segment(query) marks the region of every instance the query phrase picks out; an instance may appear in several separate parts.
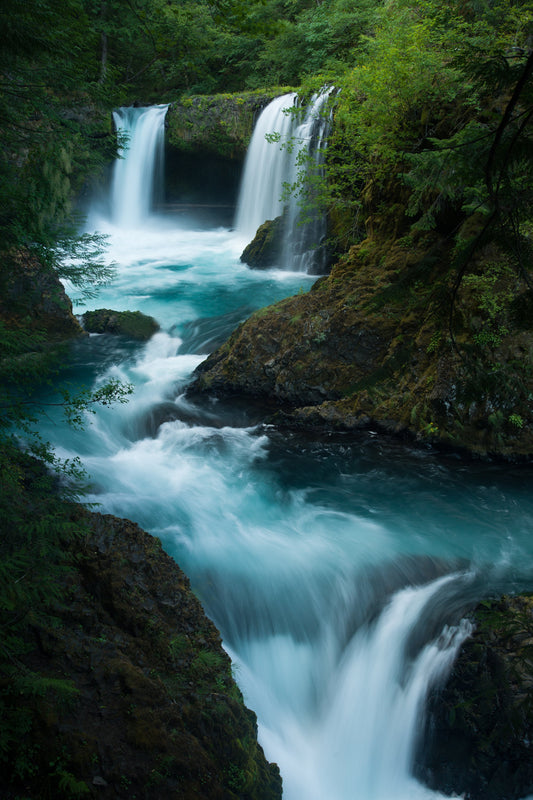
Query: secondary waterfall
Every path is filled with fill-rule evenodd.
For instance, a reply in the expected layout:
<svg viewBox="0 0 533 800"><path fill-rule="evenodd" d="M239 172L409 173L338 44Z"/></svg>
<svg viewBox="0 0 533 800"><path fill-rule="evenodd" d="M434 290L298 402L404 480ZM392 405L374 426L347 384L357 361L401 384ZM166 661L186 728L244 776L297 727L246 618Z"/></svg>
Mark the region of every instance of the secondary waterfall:
<svg viewBox="0 0 533 800"><path fill-rule="evenodd" d="M327 90L313 96L302 121L296 127L291 135L296 144L292 153L288 184L295 187L294 195L290 197L287 207L287 232L284 243L283 262L295 270L318 274L323 273L326 267L327 253L325 245L326 231L326 217L323 209L317 203L318 183L323 176L324 149L330 123L330 115L326 109L331 90Z"/></svg>
<svg viewBox="0 0 533 800"><path fill-rule="evenodd" d="M275 99L263 110L255 126L245 162L235 224L237 232L248 240L252 240L260 224L284 214L284 242L280 266L292 270L320 274L326 268L326 250L324 244L326 233L325 215L317 205L316 183L323 174L324 151L330 120L326 105L332 90L325 90L314 95L306 106L301 106L294 92Z"/></svg>
<svg viewBox="0 0 533 800"><path fill-rule="evenodd" d="M127 147L120 152L120 157L115 163L111 193L114 223L122 227L133 227L144 221L150 213L160 188L163 174L164 136L164 121L168 108L167 104L145 108L123 107L114 112L113 117L117 132L127 137Z"/></svg>
<svg viewBox="0 0 533 800"><path fill-rule="evenodd" d="M282 200L283 184L289 177L290 155L286 147L294 125L291 111L294 107L297 99L297 93L290 93L274 99L262 112L257 120L247 152L236 214L235 227L239 234L251 241L259 226L267 220L272 220L282 213L284 205ZM267 134L279 134L279 141L268 141Z"/></svg>
<svg viewBox="0 0 533 800"><path fill-rule="evenodd" d="M87 501L100 504L100 510L131 518L159 538L190 578L194 589L221 632L248 705L258 713L260 740L269 759L281 765L285 800L435 800L442 797L414 780L412 770L428 689L443 678L469 628L462 620L464 609L485 593L511 592L532 584L533 575L533 500L529 475L511 466L467 464L369 434L359 439L340 435L316 439L258 424L241 402L191 401L185 394L194 369L250 312L311 286L314 279L302 272L250 270L239 261L241 238L229 228L196 228L168 215L129 216L115 182L113 203L123 210L97 224L109 237L109 256L117 265L117 278L89 306L143 311L156 317L162 328L146 345L106 335L89 336L75 343L68 378L73 387L118 378L136 385L128 405L96 410L83 433L62 428L51 407L41 429L61 457L81 457L94 486ZM141 169L133 146L125 155L123 169ZM150 194L148 179L136 177L144 193ZM134 108L132 118L150 113Z"/></svg>

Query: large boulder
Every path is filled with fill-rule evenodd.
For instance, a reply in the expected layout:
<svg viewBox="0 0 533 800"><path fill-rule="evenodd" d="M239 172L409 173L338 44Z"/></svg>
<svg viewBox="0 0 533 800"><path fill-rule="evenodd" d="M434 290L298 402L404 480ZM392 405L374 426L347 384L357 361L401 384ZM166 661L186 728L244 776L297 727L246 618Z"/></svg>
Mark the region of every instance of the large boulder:
<svg viewBox="0 0 533 800"><path fill-rule="evenodd" d="M533 349L533 335L526 311L529 290L515 288L516 276L505 268L500 252L490 251L499 276L499 296L516 295L514 303L501 303L497 335L489 336L495 324L480 298L480 285L486 294L492 283L482 270L489 269L481 257L477 269L456 295L454 314L457 330L452 339L449 330L450 299L449 246L435 234L415 240L369 238L341 258L327 277L319 278L310 291L256 312L232 334L228 341L199 366L190 392L206 392L222 396L248 396L278 403L283 410L283 423L305 428L350 431L365 425L483 457L528 461L533 456L533 423L529 399L533 391L533 375L530 366Z"/></svg>
<svg viewBox="0 0 533 800"><path fill-rule="evenodd" d="M254 238L246 247L240 257L240 260L251 268L260 269L267 269L275 266L279 266L282 253L284 232L285 230L284 219L281 215L272 220L267 220L259 227Z"/></svg>
<svg viewBox="0 0 533 800"><path fill-rule="evenodd" d="M99 309L86 312L82 317L84 329L90 333L107 333L126 336L139 340L147 340L160 329L155 319L138 311L116 311L109 309Z"/></svg>
<svg viewBox="0 0 533 800"><path fill-rule="evenodd" d="M430 787L448 794L455 792L470 800L517 800L533 793L533 669L531 657L533 650L533 596L520 596L483 603L474 613L476 628L472 637L464 643L447 684L430 696L427 726L418 759L418 774Z"/></svg>
<svg viewBox="0 0 533 800"><path fill-rule="evenodd" d="M0 675L3 721L9 723L8 731L21 731L20 741L7 733L2 740L10 766L0 774L0 796L7 798L80 797L155 800L281 800L281 780L277 766L268 763L257 741L256 717L245 705L232 676L230 659L222 648L219 632L206 616L184 573L163 550L159 541L130 521L87 512L74 506L69 524L86 525L85 535L74 538L62 563L61 600L53 602L48 614L28 615L26 647L15 668L37 687L33 692L11 691L6 668Z"/></svg>

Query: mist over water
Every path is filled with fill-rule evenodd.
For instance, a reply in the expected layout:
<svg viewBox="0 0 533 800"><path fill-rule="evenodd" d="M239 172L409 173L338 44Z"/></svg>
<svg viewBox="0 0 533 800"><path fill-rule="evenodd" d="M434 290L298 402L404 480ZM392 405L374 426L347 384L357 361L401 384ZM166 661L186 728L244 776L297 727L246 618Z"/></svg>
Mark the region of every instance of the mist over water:
<svg viewBox="0 0 533 800"><path fill-rule="evenodd" d="M144 345L100 334L74 344L67 377L75 384L99 382L115 376L136 386L129 404L100 410L89 417L86 432L72 432L50 417L42 421L43 431L63 457L80 456L94 484L87 501L99 503L101 510L130 518L158 537L188 575L206 610L220 629L247 703L258 715L260 740L269 759L281 765L285 800L431 800L442 796L425 788L411 776L427 691L448 672L458 647L471 630L463 616L480 596L531 587L533 503L529 472L440 458L429 450L412 449L376 435L310 438L261 425L245 403L223 403L210 399L195 404L184 395L195 367L253 310L312 286L313 277L281 269L254 273L239 262L242 236L226 228L208 229L147 211L133 229L95 211L90 225L109 236L109 255L117 264L117 279L86 307L140 310L157 318L162 330Z"/></svg>

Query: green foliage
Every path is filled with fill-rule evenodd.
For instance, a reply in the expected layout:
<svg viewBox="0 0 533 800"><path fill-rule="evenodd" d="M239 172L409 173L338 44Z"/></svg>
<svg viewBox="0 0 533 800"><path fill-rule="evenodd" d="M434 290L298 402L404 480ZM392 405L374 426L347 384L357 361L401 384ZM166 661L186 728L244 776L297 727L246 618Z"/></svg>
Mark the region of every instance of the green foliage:
<svg viewBox="0 0 533 800"><path fill-rule="evenodd" d="M54 605L62 601L68 576L68 568L65 558L65 545L74 537L82 537L85 531L83 521L77 519L72 507L59 500L55 478L42 462L22 453L12 439L3 436L0 440L0 706L3 724L0 728L0 762L3 774L14 781L26 779L37 768L33 734L38 721L38 709L51 703L55 709L75 701L76 691L70 682L33 671L25 665L25 655L33 650L36 643L31 631L43 624L49 624L49 615Z"/></svg>
<svg viewBox="0 0 533 800"><path fill-rule="evenodd" d="M349 126L355 137L352 148L364 156L369 170L385 170L398 161L398 155L411 147L416 137L424 134L426 124L435 108L452 99L457 92L456 81L457 72L447 62L447 57L431 18L415 12L412 2L387 2L378 15L375 36L367 40L367 54L363 61L344 76L338 114L340 123Z"/></svg>
<svg viewBox="0 0 533 800"><path fill-rule="evenodd" d="M194 659L192 665L193 671L202 676L206 676L215 671L218 671L226 667L226 663L221 655L215 652L208 650L201 650Z"/></svg>
<svg viewBox="0 0 533 800"><path fill-rule="evenodd" d="M463 284L473 292L474 302L482 320L482 327L474 336L474 341L482 346L486 345L497 346L509 331L507 324L510 305L515 293L515 281L513 281L513 272L508 264L494 263L488 263L481 274L469 274L464 277Z"/></svg>
<svg viewBox="0 0 533 800"><path fill-rule="evenodd" d="M71 798L74 800L88 796L90 792L89 788L85 782L77 780L71 773L66 770L62 769L56 772L58 780L58 787L63 797L67 798Z"/></svg>
<svg viewBox="0 0 533 800"><path fill-rule="evenodd" d="M270 15L278 21L259 53L255 68L251 69L247 82L249 86L268 85L299 85L306 77L321 74L327 77L337 76L352 59L361 36L370 32L376 3L362 0L356 4L347 0L332 0L326 3L292 4L271 2L267 4ZM292 6L293 14L287 13L287 6Z"/></svg>
<svg viewBox="0 0 533 800"><path fill-rule="evenodd" d="M513 426L518 429L522 429L524 425L524 421L521 415L514 413L509 416L509 423Z"/></svg>
<svg viewBox="0 0 533 800"><path fill-rule="evenodd" d="M101 168L115 150L115 138L103 126L95 105L99 95L91 64L91 49L96 35L90 28L81 0L31 0L24 4L6 0L0 12L0 118L2 126L2 143L0 147L0 264L3 270L13 253L23 249L63 277L68 276L77 285L89 291L109 278L112 270L102 262L102 241L88 236L78 237L79 220L76 216L73 201L88 176Z"/></svg>

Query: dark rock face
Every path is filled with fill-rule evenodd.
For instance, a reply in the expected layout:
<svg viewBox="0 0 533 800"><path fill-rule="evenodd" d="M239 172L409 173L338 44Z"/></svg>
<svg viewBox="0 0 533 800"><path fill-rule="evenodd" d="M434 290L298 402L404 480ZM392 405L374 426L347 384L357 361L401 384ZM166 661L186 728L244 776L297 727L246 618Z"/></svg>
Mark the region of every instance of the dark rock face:
<svg viewBox="0 0 533 800"><path fill-rule="evenodd" d="M198 379L193 389L223 394L245 394L255 397L269 397L294 408L311 406L316 407L327 401L339 401L350 387L379 368L385 359L395 328L386 320L365 319L361 309L346 302L336 285L332 286L329 280L318 280L310 292L290 298L253 314L248 321L239 327L224 345L201 364L197 371Z"/></svg>
<svg viewBox="0 0 533 800"><path fill-rule="evenodd" d="M243 705L242 697L233 680L229 658L222 649L219 634L190 590L188 579L155 539L127 520L95 514L89 516L90 534L72 554L73 569L68 572L68 594L47 629L39 624L33 629L37 647L28 657L28 667L45 676L71 680L76 690L70 703L53 708L45 698L35 700L41 722L34 741L36 790L24 785L24 797L39 797L51 763L58 763L83 797L138 799L148 800L206 798L225 800L280 800L282 783L276 766L268 764L257 741L256 716ZM0 778L0 794L6 798L14 787L3 786Z"/></svg>
<svg viewBox="0 0 533 800"><path fill-rule="evenodd" d="M15 327L21 324L30 329L44 331L50 339L67 339L84 334L82 329L72 312L72 304L56 274L50 269L45 269L36 258L25 251L10 253L0 267L0 317L8 326Z"/></svg>
<svg viewBox="0 0 533 800"><path fill-rule="evenodd" d="M430 698L427 728L418 761L418 775L431 787L446 793L457 792L469 800L517 800L533 793L533 671L531 667L531 651L533 640L533 596L520 596L484 604L477 609L475 617L477 627L471 639L465 642L446 686Z"/></svg>
<svg viewBox="0 0 533 800"><path fill-rule="evenodd" d="M530 460L533 454L533 422L528 398L533 391L533 376L529 366L533 343L533 333L509 318L507 332L493 347L480 342L476 332L476 295L468 285L457 302L455 313L462 326L454 344L447 335L449 292L442 282L448 264L444 242L424 240L425 250L370 238L341 258L327 277L319 278L310 291L256 312L229 337L228 341L199 366L190 392L205 392L223 396L245 396L278 402L284 411L283 424L314 429L351 431L367 424L484 458L495 457L518 461ZM424 264L423 280L401 277L420 274Z"/></svg>
<svg viewBox="0 0 533 800"><path fill-rule="evenodd" d="M254 238L240 256L240 260L252 268L261 269L266 269L279 264L282 251L284 231L285 229L283 218L280 216L275 219L265 221L258 229Z"/></svg>
<svg viewBox="0 0 533 800"><path fill-rule="evenodd" d="M108 309L99 309L86 312L82 317L84 328L88 333L107 333L123 335L140 340L147 340L159 330L159 325L152 317L145 315L138 311L115 311Z"/></svg>
<svg viewBox="0 0 533 800"><path fill-rule="evenodd" d="M195 96L171 104L166 119L168 145L182 151L212 153L225 157L243 159L252 133L254 123L257 116L266 105L279 94L283 94L283 89L269 91L251 92L230 95L226 94Z"/></svg>

